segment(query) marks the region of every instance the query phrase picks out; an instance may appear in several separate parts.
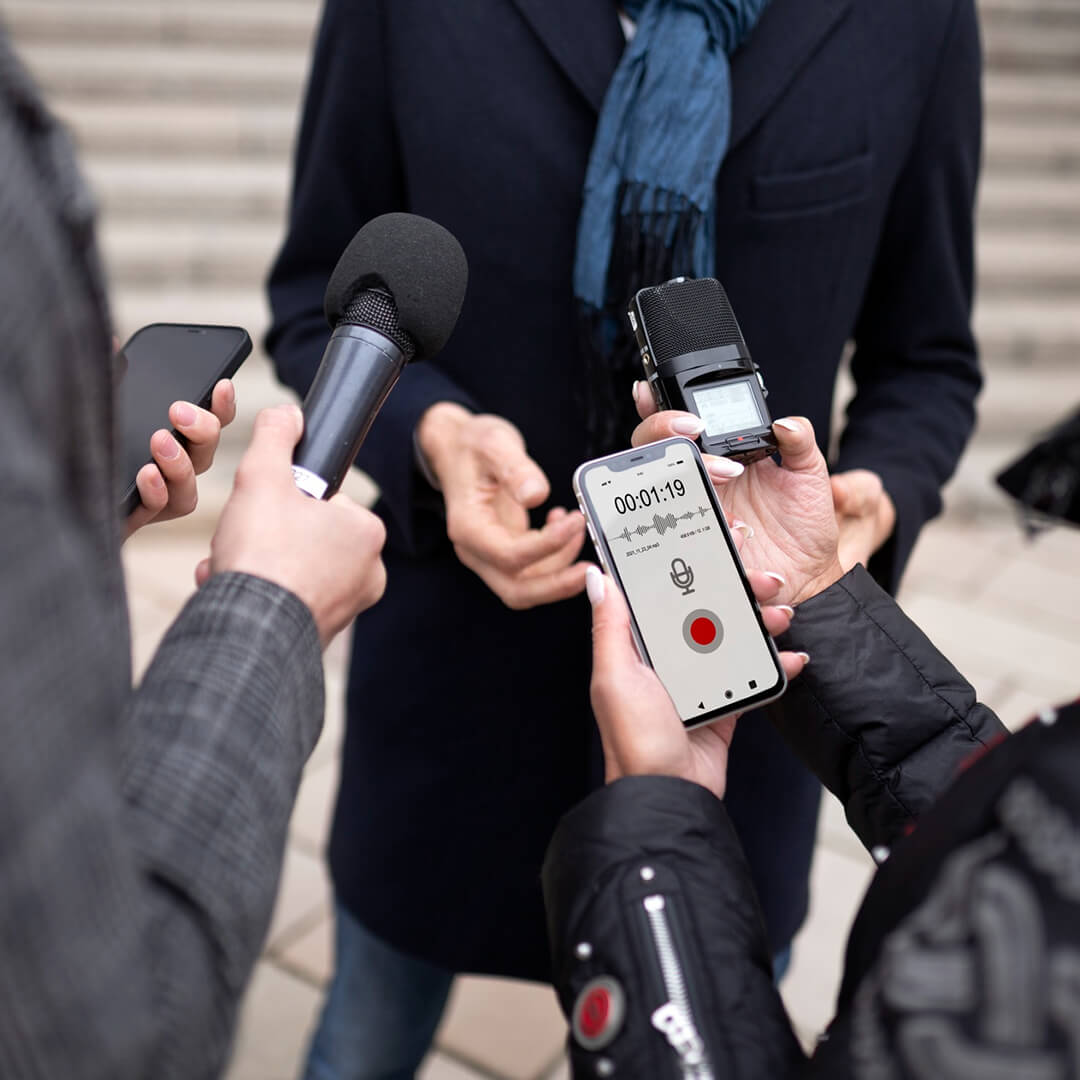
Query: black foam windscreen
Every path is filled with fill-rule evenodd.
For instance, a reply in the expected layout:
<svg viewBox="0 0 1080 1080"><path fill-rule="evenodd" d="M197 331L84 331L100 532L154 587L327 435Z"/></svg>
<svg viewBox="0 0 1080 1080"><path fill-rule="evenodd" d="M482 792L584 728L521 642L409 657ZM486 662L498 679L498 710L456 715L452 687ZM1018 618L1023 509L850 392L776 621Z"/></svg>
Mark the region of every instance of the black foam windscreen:
<svg viewBox="0 0 1080 1080"><path fill-rule="evenodd" d="M390 295L397 310L398 324L416 346L416 359L429 359L441 350L455 327L463 302L468 278L467 262L459 241L447 230L429 219L405 213L391 213L372 219L359 230L340 258L326 290L324 309L331 327L337 326L358 294L365 289L380 288Z"/></svg>
<svg viewBox="0 0 1080 1080"><path fill-rule="evenodd" d="M722 346L737 344L745 348L745 343L726 294L720 283L714 278L671 280L640 295L639 301L657 363L662 363L676 356Z"/></svg>

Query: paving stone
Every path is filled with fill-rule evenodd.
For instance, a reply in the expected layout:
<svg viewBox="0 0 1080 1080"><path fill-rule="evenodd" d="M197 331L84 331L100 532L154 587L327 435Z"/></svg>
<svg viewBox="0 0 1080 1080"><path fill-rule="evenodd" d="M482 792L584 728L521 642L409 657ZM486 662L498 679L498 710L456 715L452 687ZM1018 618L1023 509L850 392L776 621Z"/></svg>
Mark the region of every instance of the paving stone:
<svg viewBox="0 0 1080 1080"><path fill-rule="evenodd" d="M1075 536L1077 569L1071 576L1039 561L1036 551L1010 560L989 579L980 600L1000 610L1008 610L1037 626L1056 632L1068 640L1080 643L1080 532ZM1080 673L1076 686L1080 692ZM1076 659L1080 662L1080 646Z"/></svg>
<svg viewBox="0 0 1080 1080"><path fill-rule="evenodd" d="M465 976L456 979L446 1016L436 1035L436 1045L488 1071L511 1080L534 1080L555 1060L566 1038L566 1027L553 990L547 986L522 981Z"/></svg>
<svg viewBox="0 0 1080 1080"><path fill-rule="evenodd" d="M832 1018L841 976L845 944L851 923L874 872L873 865L863 860L855 860L826 848L819 848L816 853L811 878L811 899L808 919L794 941L792 965L781 985L781 994L792 1021L807 1037L820 1033Z"/></svg>
<svg viewBox="0 0 1080 1080"><path fill-rule="evenodd" d="M319 920L329 917L332 901L328 874L324 860L291 845L286 849L279 889L267 939L267 948L273 952L279 952L313 928Z"/></svg>
<svg viewBox="0 0 1080 1080"><path fill-rule="evenodd" d="M487 1074L477 1072L447 1055L439 1052L428 1054L417 1073L418 1080L486 1080Z"/></svg>
<svg viewBox="0 0 1080 1080"><path fill-rule="evenodd" d="M282 968L321 991L329 983L333 970L333 920L331 912L327 912L326 916L318 920L310 930L300 935L287 946L274 953L274 959Z"/></svg>
<svg viewBox="0 0 1080 1080"><path fill-rule="evenodd" d="M1076 294L1080 289L1080 247L1071 233L1032 228L1016 234L985 230L977 235L978 288L988 297L997 294L1016 295Z"/></svg>
<svg viewBox="0 0 1080 1080"><path fill-rule="evenodd" d="M325 851L328 838L340 771L339 761L335 757L324 763L308 769L302 782L296 806L290 821L290 838L294 844L311 855L321 857Z"/></svg>
<svg viewBox="0 0 1080 1080"><path fill-rule="evenodd" d="M873 861L847 822L842 805L839 800L826 790L823 794L817 834L817 850L828 850L834 854L846 857L857 863L873 866Z"/></svg>
<svg viewBox="0 0 1080 1080"><path fill-rule="evenodd" d="M300 1075L300 1068L321 1003L321 994L305 982L281 970L269 962L263 961L258 966L244 1002L232 1061L225 1080L293 1080Z"/></svg>
<svg viewBox="0 0 1080 1080"><path fill-rule="evenodd" d="M1028 229L1049 226L1070 230L1075 237L1080 231L1080 173L1060 175L1035 175L1030 170L1024 173L998 175L988 172L980 184L978 218L981 227L988 231L993 229L1008 230L1019 233Z"/></svg>

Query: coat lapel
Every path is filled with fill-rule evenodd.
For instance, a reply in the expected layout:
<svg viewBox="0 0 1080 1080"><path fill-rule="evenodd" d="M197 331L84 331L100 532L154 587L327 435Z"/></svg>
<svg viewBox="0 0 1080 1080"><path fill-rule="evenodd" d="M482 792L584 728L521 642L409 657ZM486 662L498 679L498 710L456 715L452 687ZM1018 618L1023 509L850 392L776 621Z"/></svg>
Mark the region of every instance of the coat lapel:
<svg viewBox="0 0 1080 1080"><path fill-rule="evenodd" d="M621 56L625 41L618 19L616 0L511 0L572 83L596 111L600 109L608 84Z"/></svg>
<svg viewBox="0 0 1080 1080"><path fill-rule="evenodd" d="M854 0L772 0L744 46L732 57L732 86L733 112L729 151L749 135L824 39L830 34L850 8Z"/></svg>
<svg viewBox="0 0 1080 1080"><path fill-rule="evenodd" d="M819 45L831 33L851 7L854 0L771 0L757 27L732 61L733 111L730 147L734 147L750 134ZM559 65L592 107L598 111L625 44L614 0L511 0Z"/></svg>

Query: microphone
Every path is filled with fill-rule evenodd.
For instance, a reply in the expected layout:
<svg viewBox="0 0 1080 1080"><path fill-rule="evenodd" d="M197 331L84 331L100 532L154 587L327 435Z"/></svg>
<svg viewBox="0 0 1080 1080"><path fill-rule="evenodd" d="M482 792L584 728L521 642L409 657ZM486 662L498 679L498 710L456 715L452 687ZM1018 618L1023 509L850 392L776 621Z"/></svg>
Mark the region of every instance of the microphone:
<svg viewBox="0 0 1080 1080"><path fill-rule="evenodd" d="M692 568L681 558L672 559L670 577L673 584L687 596L696 591L691 587L695 577Z"/></svg>
<svg viewBox="0 0 1080 1080"><path fill-rule="evenodd" d="M467 260L457 239L441 225L417 215L394 213L374 218L361 228L341 256L325 293L325 314L333 332L303 406L306 427L293 455L293 477L299 489L317 499L329 499L338 491L380 409L408 362L431 358L441 350L454 329L463 302L468 276Z"/></svg>

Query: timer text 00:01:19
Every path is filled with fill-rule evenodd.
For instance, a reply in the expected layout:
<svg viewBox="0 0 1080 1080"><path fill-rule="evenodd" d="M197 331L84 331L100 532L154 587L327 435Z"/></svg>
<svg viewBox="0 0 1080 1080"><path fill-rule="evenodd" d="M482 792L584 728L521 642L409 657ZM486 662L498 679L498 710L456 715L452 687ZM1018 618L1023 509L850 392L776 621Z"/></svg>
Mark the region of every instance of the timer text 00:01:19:
<svg viewBox="0 0 1080 1080"><path fill-rule="evenodd" d="M647 508L657 503L684 496L686 492L685 485L682 480L676 479L659 486L654 485L650 488L642 488L636 494L630 493L623 495L616 496L614 500L614 506L619 515L635 511L639 508Z"/></svg>

